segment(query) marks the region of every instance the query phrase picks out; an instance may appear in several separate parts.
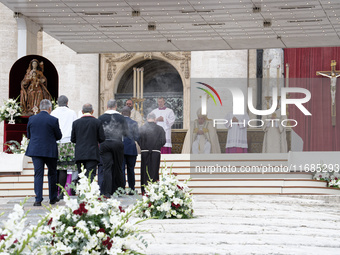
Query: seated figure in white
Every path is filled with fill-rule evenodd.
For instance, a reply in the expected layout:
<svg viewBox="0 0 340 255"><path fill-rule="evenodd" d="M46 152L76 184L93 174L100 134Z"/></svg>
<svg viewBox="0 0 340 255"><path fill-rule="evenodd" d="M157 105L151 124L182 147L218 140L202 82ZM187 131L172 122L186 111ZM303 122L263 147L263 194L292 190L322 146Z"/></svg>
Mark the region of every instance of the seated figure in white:
<svg viewBox="0 0 340 255"><path fill-rule="evenodd" d="M184 141L182 153L203 154L217 153L221 153L220 146L216 130L213 126L213 122L207 118L207 115L202 115L200 108L197 113L197 118L191 125L190 132L189 130Z"/></svg>

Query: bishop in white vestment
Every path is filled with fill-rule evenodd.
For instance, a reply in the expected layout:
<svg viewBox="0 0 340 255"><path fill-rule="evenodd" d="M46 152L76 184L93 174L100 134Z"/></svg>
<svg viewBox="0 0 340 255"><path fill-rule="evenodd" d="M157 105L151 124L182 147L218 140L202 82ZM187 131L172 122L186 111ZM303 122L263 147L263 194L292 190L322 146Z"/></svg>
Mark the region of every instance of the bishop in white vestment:
<svg viewBox="0 0 340 255"><path fill-rule="evenodd" d="M161 98L158 98L158 108L153 110L151 113L154 113L156 117L156 123L163 128L166 134L166 142L164 146L163 148L162 146L161 153L164 154L171 154L171 149L172 145L171 140L171 127L174 123L175 119L175 116L173 110L169 109L170 108L165 107L165 100L163 97L159 97Z"/></svg>
<svg viewBox="0 0 340 255"><path fill-rule="evenodd" d="M216 129L213 125L212 120L208 120L207 115L202 115L200 108L197 112L197 119L191 124L191 128L187 133L183 145L182 153L204 154L217 153L221 153L221 151Z"/></svg>
<svg viewBox="0 0 340 255"><path fill-rule="evenodd" d="M248 151L247 134L247 127L249 119L249 117L247 113L243 115L233 115L232 113L228 113L225 119L229 122L226 125L228 132L226 146L226 153L247 153Z"/></svg>

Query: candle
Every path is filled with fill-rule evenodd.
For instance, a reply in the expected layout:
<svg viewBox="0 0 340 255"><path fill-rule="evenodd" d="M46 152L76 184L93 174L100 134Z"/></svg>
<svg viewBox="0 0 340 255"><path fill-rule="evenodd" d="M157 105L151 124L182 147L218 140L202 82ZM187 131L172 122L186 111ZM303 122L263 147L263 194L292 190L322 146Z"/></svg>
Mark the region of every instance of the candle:
<svg viewBox="0 0 340 255"><path fill-rule="evenodd" d="M206 94L203 94L201 98L201 104L202 108L201 109L201 114L203 115L207 115L207 98Z"/></svg>
<svg viewBox="0 0 340 255"><path fill-rule="evenodd" d="M136 67L134 67L133 70L133 98L137 97L136 96Z"/></svg>
<svg viewBox="0 0 340 255"><path fill-rule="evenodd" d="M136 97L139 98L140 98L140 70L141 69L137 68L137 93Z"/></svg>
<svg viewBox="0 0 340 255"><path fill-rule="evenodd" d="M266 86L266 95L269 96L269 90L270 76L270 69L268 65L267 72L267 77L266 81L267 79Z"/></svg>
<svg viewBox="0 0 340 255"><path fill-rule="evenodd" d="M141 100L143 97L143 91L144 83L143 85L144 71L143 73L144 69L145 68L141 68Z"/></svg>
<svg viewBox="0 0 340 255"><path fill-rule="evenodd" d="M288 89L289 85L289 65L290 64L286 63L286 83L285 87L287 87Z"/></svg>
<svg viewBox="0 0 340 255"><path fill-rule="evenodd" d="M278 65L277 68L277 92L279 95L280 83L280 79L279 81L280 77L280 65Z"/></svg>

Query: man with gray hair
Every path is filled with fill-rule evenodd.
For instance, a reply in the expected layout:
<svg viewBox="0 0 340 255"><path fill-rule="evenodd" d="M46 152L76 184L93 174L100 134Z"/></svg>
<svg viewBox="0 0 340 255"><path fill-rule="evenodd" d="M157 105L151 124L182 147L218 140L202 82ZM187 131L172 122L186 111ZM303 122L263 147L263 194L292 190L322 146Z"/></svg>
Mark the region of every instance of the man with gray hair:
<svg viewBox="0 0 340 255"><path fill-rule="evenodd" d="M46 164L48 168L48 174L49 194L50 204L54 204L60 200L57 197L57 185L56 172L58 153L57 145L56 141L62 139L62 134L59 125L58 119L50 115L52 109L52 105L50 101L44 98L40 103L40 113L30 117L27 126L27 137L30 141L25 154L33 159L34 171L34 189L36 196L34 206L41 206L41 202L43 201L43 189L44 165Z"/></svg>
<svg viewBox="0 0 340 255"><path fill-rule="evenodd" d="M99 144L106 140L105 139L104 131L100 121L93 116L94 109L91 104L88 103L83 105L82 111L83 115L81 118L73 122L71 136L71 142L75 143L75 159L78 168L78 172L82 171L81 170L81 165L83 165L86 170L86 175L87 177L92 170L91 181L95 178L97 166L100 160L99 155Z"/></svg>
<svg viewBox="0 0 340 255"><path fill-rule="evenodd" d="M62 186L66 188L66 182L71 183L72 179L72 172L76 172L76 168L74 154L74 145L71 141L71 137L72 125L77 118L76 112L68 108L68 99L65 95L61 95L58 99L58 107L51 112L51 115L59 119L59 125L63 136L61 140L57 142L58 144L58 152L59 156L58 160L57 173L58 178L57 182ZM63 199L63 193L59 194L59 199Z"/></svg>
<svg viewBox="0 0 340 255"><path fill-rule="evenodd" d="M107 111L102 115L98 118L101 122L104 130L105 136L105 141L100 144L100 154L103 164L103 181L101 187L101 194L109 198L119 187L124 188L125 186L124 179L122 171L122 167L124 156L124 146L123 142L124 136L126 136L128 131L128 127L125 119L120 113L116 111L117 107L116 100L110 99L107 104Z"/></svg>
<svg viewBox="0 0 340 255"><path fill-rule="evenodd" d="M138 142L141 149L141 186L142 194L144 194L144 185L148 185L148 181L155 181L159 180L159 169L160 165L161 149L166 142L166 135L164 129L160 126L156 124L156 115L153 113L149 113L147 116L147 123L143 125L140 129L140 138Z"/></svg>

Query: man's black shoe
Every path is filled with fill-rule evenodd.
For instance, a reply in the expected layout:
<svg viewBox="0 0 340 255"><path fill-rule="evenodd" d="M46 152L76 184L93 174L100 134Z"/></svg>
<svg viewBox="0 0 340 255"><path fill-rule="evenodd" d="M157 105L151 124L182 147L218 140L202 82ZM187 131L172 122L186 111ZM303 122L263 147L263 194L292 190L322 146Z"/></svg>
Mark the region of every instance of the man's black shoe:
<svg viewBox="0 0 340 255"><path fill-rule="evenodd" d="M54 204L60 201L60 199L58 198L55 199L50 201L50 204Z"/></svg>
<svg viewBox="0 0 340 255"><path fill-rule="evenodd" d="M58 197L58 199L63 200L64 198L64 193L61 193Z"/></svg>
<svg viewBox="0 0 340 255"><path fill-rule="evenodd" d="M36 202L38 201L34 202L33 206L41 206L41 202Z"/></svg>
<svg viewBox="0 0 340 255"><path fill-rule="evenodd" d="M137 193L133 190L132 190L126 194L132 196L136 194Z"/></svg>

